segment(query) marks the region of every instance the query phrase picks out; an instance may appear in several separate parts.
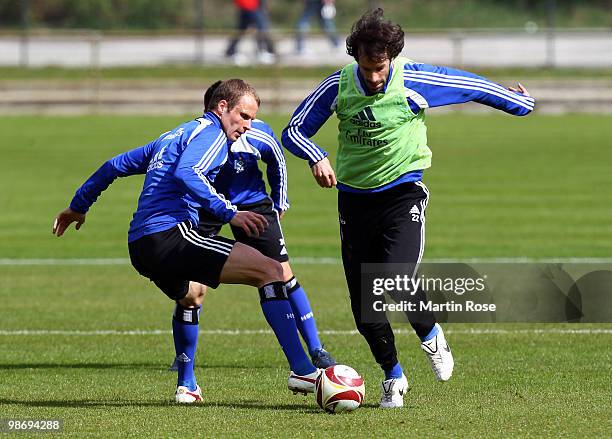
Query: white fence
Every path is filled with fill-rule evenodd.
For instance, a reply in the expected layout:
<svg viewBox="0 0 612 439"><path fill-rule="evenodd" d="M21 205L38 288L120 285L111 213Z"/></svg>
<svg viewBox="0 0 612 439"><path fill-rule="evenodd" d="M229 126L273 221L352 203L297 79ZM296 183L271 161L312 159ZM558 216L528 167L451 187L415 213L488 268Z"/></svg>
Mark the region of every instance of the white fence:
<svg viewBox="0 0 612 439"><path fill-rule="evenodd" d="M54 80L0 81L0 114L194 114L201 111L201 98L205 84L195 81L170 81L140 80L100 81L91 80L69 81ZM536 97L536 112L541 113L612 113L612 80L583 80L579 79L547 80L524 80L528 78L513 78L524 81L532 95ZM262 111L266 113L275 112L291 113L299 103L317 84L318 80L295 80L279 78L253 81L262 99ZM429 114L447 111L481 112L491 110L485 106L474 104L430 109Z"/></svg>
<svg viewBox="0 0 612 439"><path fill-rule="evenodd" d="M561 67L584 68L612 68L612 29L598 31L562 30L535 32L500 30L459 30L450 32L422 33L407 34L404 55L422 62L444 65L490 67ZM157 65L182 63L215 64L230 62L223 56L229 36L205 34L177 36L112 36L94 32L76 32L70 33L25 34L20 36L0 36L0 65L34 67L51 66L84 67L94 68L116 66ZM278 62L287 65L340 65L350 60L343 50L332 49L325 38L314 36L308 42L305 54L299 56L293 52L295 45L291 35L277 35ZM241 43L240 51L248 56L254 52L254 44L250 36ZM250 56L254 63L256 56Z"/></svg>

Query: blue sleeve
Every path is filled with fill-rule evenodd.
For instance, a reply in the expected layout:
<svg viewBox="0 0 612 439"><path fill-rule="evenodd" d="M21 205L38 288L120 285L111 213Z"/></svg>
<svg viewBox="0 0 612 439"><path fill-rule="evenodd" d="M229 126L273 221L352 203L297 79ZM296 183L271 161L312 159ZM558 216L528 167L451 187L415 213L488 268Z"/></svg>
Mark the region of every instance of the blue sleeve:
<svg viewBox="0 0 612 439"><path fill-rule="evenodd" d="M175 177L184 185L186 190L197 203L216 217L227 223L234 217L237 209L233 205L214 189L211 183L221 167L227 159L228 150L227 145L227 139L223 131L216 129L205 129L190 141L180 158L175 171Z"/></svg>
<svg viewBox="0 0 612 439"><path fill-rule="evenodd" d="M117 156L107 161L77 190L70 204L70 208L74 211L80 213L86 213L100 195L116 178L139 174L145 174L155 145L155 141L141 147L137 148Z"/></svg>
<svg viewBox="0 0 612 439"><path fill-rule="evenodd" d="M287 194L287 172L284 154L280 143L269 126L266 125L259 128L249 131L248 135L250 139L256 140L255 145L260 152L263 161L267 167L266 171L272 199L276 210L280 212L288 210L289 204Z"/></svg>
<svg viewBox="0 0 612 439"><path fill-rule="evenodd" d="M288 126L283 130L282 137L283 145L293 154L302 159L307 160L311 166L327 156L327 152L310 140L333 113L338 93L340 70L324 80L298 107L292 116Z"/></svg>
<svg viewBox="0 0 612 439"><path fill-rule="evenodd" d="M463 103L472 101L492 107L514 115L521 116L529 114L533 110L535 103L535 99L512 91L483 77L464 71L447 67L416 63L407 63L404 67L404 83L409 104L413 110Z"/></svg>

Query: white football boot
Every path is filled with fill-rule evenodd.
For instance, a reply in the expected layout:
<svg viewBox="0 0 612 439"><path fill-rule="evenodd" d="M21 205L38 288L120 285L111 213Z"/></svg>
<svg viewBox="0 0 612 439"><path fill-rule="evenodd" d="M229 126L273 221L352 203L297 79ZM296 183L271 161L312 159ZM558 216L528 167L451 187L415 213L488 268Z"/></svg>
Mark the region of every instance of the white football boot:
<svg viewBox="0 0 612 439"><path fill-rule="evenodd" d="M436 322L436 326L439 332L431 339L421 343L421 348L425 353L430 363L432 369L438 381L448 381L453 373L454 363L454 359L441 327Z"/></svg>
<svg viewBox="0 0 612 439"><path fill-rule="evenodd" d="M175 397L175 401L178 403L182 403L189 404L197 402L201 402L203 400L202 393L200 386L196 384L196 390L192 391L186 386L177 386Z"/></svg>
<svg viewBox="0 0 612 439"><path fill-rule="evenodd" d="M301 393L305 395L308 393L315 393L315 382L320 373L321 373L322 369L318 369L310 374L304 375L298 375L291 371L288 380L288 386L289 390L293 392L293 394Z"/></svg>
<svg viewBox="0 0 612 439"><path fill-rule="evenodd" d="M382 393L380 405L380 408L396 408L403 407L404 404L403 399L404 395L409 391L409 388L406 376L403 373L401 378L395 378L383 381L381 385Z"/></svg>

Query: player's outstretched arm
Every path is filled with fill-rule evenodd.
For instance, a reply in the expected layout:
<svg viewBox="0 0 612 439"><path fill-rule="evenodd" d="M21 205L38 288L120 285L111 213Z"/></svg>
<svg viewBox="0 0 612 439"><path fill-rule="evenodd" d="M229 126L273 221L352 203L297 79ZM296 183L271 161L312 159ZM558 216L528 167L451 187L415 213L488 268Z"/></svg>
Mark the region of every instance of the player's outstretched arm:
<svg viewBox="0 0 612 439"><path fill-rule="evenodd" d="M248 211L238 211L230 221L231 225L241 228L248 236L259 236L265 229L269 225L265 217L254 212Z"/></svg>
<svg viewBox="0 0 612 439"><path fill-rule="evenodd" d="M411 108L414 112L422 109L463 103L471 101L486 105L516 116L524 116L532 112L535 106L535 100L520 83L517 88L503 86L473 73L449 67L408 62L404 67L404 83Z"/></svg>
<svg viewBox="0 0 612 439"><path fill-rule="evenodd" d="M85 214L76 212L69 208L67 208L58 214L55 219L53 224L52 233L59 237L62 236L69 226L74 222L76 222L75 227L78 231L87 218Z"/></svg>
<svg viewBox="0 0 612 439"><path fill-rule="evenodd" d="M327 157L326 157L314 164L311 169L313 176L319 185L324 188L330 188L336 186L337 181L334 170Z"/></svg>

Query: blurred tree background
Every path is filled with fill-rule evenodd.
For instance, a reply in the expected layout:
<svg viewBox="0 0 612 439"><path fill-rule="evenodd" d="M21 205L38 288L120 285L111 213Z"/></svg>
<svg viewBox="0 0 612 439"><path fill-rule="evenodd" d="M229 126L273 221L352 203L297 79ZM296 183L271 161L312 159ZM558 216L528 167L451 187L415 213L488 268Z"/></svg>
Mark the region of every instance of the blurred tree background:
<svg viewBox="0 0 612 439"><path fill-rule="evenodd" d="M18 30L25 21L32 28L97 29L107 31L144 31L177 32L193 30L197 27L200 10L204 13L204 29L211 31L226 31L234 26L236 16L232 0L0 0L0 30ZM384 8L388 17L401 24L406 31L415 30L460 28L523 28L528 21L531 26L545 27L549 21L551 7L555 10L555 25L559 27L578 28L598 27L612 28L612 0L377 0L337 0L337 27L345 33L354 20L372 5L378 4ZM267 0L273 28L280 31L292 31L303 6L301 0Z"/></svg>

